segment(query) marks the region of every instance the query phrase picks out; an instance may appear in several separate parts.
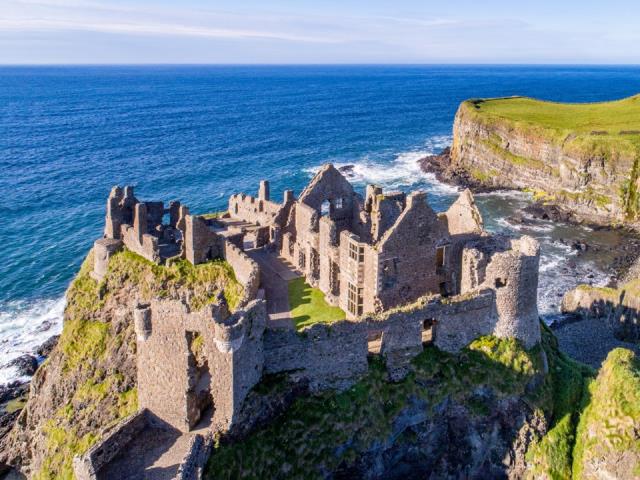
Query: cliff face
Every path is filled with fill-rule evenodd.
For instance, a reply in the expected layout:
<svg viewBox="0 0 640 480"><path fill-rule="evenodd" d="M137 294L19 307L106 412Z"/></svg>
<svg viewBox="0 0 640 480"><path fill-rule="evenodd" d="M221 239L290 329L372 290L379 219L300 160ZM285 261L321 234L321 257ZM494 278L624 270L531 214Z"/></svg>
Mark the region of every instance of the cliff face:
<svg viewBox="0 0 640 480"><path fill-rule="evenodd" d="M639 217L638 192L640 186L638 159L638 130L624 130L624 119L613 126L599 127L592 117L599 114L590 110L584 113L575 105L554 104L526 99L469 100L461 104L455 117L450 169L465 171L474 181L483 186L503 188L530 189L538 200L553 203L574 212L579 219L602 224L636 223ZM640 97L633 97L620 102L629 102L624 106L634 112L640 111ZM571 118L575 117L586 116L583 122ZM509 102L521 102L512 109ZM518 107L524 112L519 116ZM566 120L563 124L558 118Z"/></svg>
<svg viewBox="0 0 640 480"><path fill-rule="evenodd" d="M572 439L578 419L577 411L590 370L569 360L558 351L553 335L545 329L543 345L527 351L515 341L485 337L476 340L458 354L447 354L429 346L414 360L412 373L401 382L390 382L381 361L373 359L364 378L347 391L300 397L270 423L265 423L241 440L223 441L214 450L210 459L207 479L278 478L377 479L418 477L437 478L571 478ZM259 402L250 401L252 412Z"/></svg>

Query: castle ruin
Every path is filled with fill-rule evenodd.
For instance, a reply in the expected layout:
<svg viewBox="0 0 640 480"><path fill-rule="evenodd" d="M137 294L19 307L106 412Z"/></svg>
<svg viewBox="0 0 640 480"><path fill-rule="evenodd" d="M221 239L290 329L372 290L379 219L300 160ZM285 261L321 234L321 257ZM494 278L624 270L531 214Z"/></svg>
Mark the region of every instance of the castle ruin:
<svg viewBox="0 0 640 480"><path fill-rule="evenodd" d="M349 388L368 370L367 355L376 354L383 358L391 381L399 380L409 372L411 360L420 353L427 342L451 353L460 350L481 335L516 338L528 349L540 342L537 297L539 246L535 239L526 236L516 239L487 233L471 193L466 189L446 212L436 213L427 202L426 192L385 192L378 186L368 185L363 198L332 164L323 166L297 198L287 190L281 203L271 200L268 181L261 181L257 197L239 193L229 198L228 211L212 218L190 214L188 208L178 202L141 202L134 196L133 187L114 187L108 199L104 237L95 242L93 277L100 282L107 270L109 257L124 247L159 265L180 258L196 264L219 258L228 261L245 291L237 311L231 313L224 302L191 312L180 300L155 299L135 307L139 407L151 420L187 433L211 411L210 431L224 433L234 426L248 392L267 374L285 372L307 381L311 391ZM313 324L301 333L269 314L275 290L264 261L286 266L324 294L326 302L345 311L346 319L327 324ZM113 455L100 443L75 463L78 478L95 478L95 472Z"/></svg>

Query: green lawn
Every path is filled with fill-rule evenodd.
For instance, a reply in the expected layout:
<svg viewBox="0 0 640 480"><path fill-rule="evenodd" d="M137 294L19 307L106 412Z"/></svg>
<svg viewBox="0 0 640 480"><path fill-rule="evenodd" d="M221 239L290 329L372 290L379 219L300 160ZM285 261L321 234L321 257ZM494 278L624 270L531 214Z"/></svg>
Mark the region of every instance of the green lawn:
<svg viewBox="0 0 640 480"><path fill-rule="evenodd" d="M330 323L345 319L345 315L344 311L337 307L332 307L324 300L324 295L319 289L313 288L306 283L304 278L297 278L289 282L288 287L288 296L292 319L298 331L306 327L318 323Z"/></svg>
<svg viewBox="0 0 640 480"><path fill-rule="evenodd" d="M623 154L635 154L640 137L640 94L631 97L615 101L595 103L560 103L521 97L470 100L462 103L468 112L489 123L506 123L511 126L550 138L560 143L569 140L577 149L586 148L592 149L595 143Z"/></svg>
<svg viewBox="0 0 640 480"><path fill-rule="evenodd" d="M635 135L640 135L640 95L615 101L596 103L560 103L544 101L523 97L481 100L473 102L477 111L483 114L518 121L530 122L547 128L559 130L569 130L579 133L590 133L602 134L606 132L612 134L618 134L635 130Z"/></svg>

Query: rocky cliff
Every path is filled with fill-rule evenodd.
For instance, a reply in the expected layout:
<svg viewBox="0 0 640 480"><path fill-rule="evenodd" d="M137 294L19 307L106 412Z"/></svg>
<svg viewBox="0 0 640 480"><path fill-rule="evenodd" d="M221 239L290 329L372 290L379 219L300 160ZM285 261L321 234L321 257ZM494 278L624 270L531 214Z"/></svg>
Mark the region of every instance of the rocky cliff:
<svg viewBox="0 0 640 480"><path fill-rule="evenodd" d="M579 220L604 224L637 224L640 211L640 95L623 100L597 104L562 104L517 97L503 99L471 100L461 103L455 118L453 144L451 148L449 171L466 176L474 183L482 187L528 189L541 201L556 204L574 213Z"/></svg>
<svg viewBox="0 0 640 480"><path fill-rule="evenodd" d="M215 261L195 267L186 261L180 261L170 266L157 266L128 251L122 251L111 258L108 271L102 282L98 283L88 274L94 266L91 252L68 290L63 332L56 347L32 379L28 400L10 433L0 440L0 463L9 464L34 479L73 479L72 462L74 455L82 454L109 432L121 420L137 410L136 371L136 346L133 323L133 307L139 301L146 301L153 297L185 299L194 310L215 301L223 290L228 304L233 308L242 294L242 289L228 263Z"/></svg>
<svg viewBox="0 0 640 480"><path fill-rule="evenodd" d="M368 374L352 388L342 393L327 392L317 396L302 396L295 400L286 411L240 440L223 439L213 452L208 467L208 479L269 478L387 479L394 478L571 478L574 440L584 388L591 378L591 370L570 360L560 353L553 335L545 328L543 345L527 351L513 341L484 337L473 342L459 354L447 354L429 346L413 363L413 372L401 382L390 382L382 364L372 358ZM250 402L252 411L258 402Z"/></svg>

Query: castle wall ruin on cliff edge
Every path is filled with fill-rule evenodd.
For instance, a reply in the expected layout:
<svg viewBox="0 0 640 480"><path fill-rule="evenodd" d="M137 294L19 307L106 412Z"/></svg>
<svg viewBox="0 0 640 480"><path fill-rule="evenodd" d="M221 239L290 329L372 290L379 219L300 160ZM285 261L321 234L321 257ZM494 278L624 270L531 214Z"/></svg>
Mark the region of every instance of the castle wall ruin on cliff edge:
<svg viewBox="0 0 640 480"><path fill-rule="evenodd" d="M225 432L234 426L246 396L265 374L286 373L306 381L312 391L347 388L368 371L367 356L374 352L382 356L391 380L399 380L409 373L411 361L428 342L445 351L456 352L481 335L516 338L528 349L541 341L536 299L539 257L539 243L527 236L516 239L487 233L470 191L464 191L446 212L436 214L427 203L425 192L385 192L378 186L368 185L363 199L339 171L331 165L323 166L297 200L291 191L286 191L282 203L271 201L268 181L261 182L258 197L241 194L230 196L228 213L214 219L195 215L178 202L139 202L130 187L113 189L108 199L104 237L94 242L94 278L100 282L107 270L110 256L124 247L157 264L181 258L195 264L222 257L232 266L245 293L236 312L230 312L223 301L193 312L180 300L155 299L135 308L139 407L159 423L187 432L210 410L212 431ZM344 309L348 319L329 324L315 324L301 332L271 326L267 315L265 293L260 284L260 266L245 253L245 248L259 248L290 260L308 282L322 291L328 303Z"/></svg>

